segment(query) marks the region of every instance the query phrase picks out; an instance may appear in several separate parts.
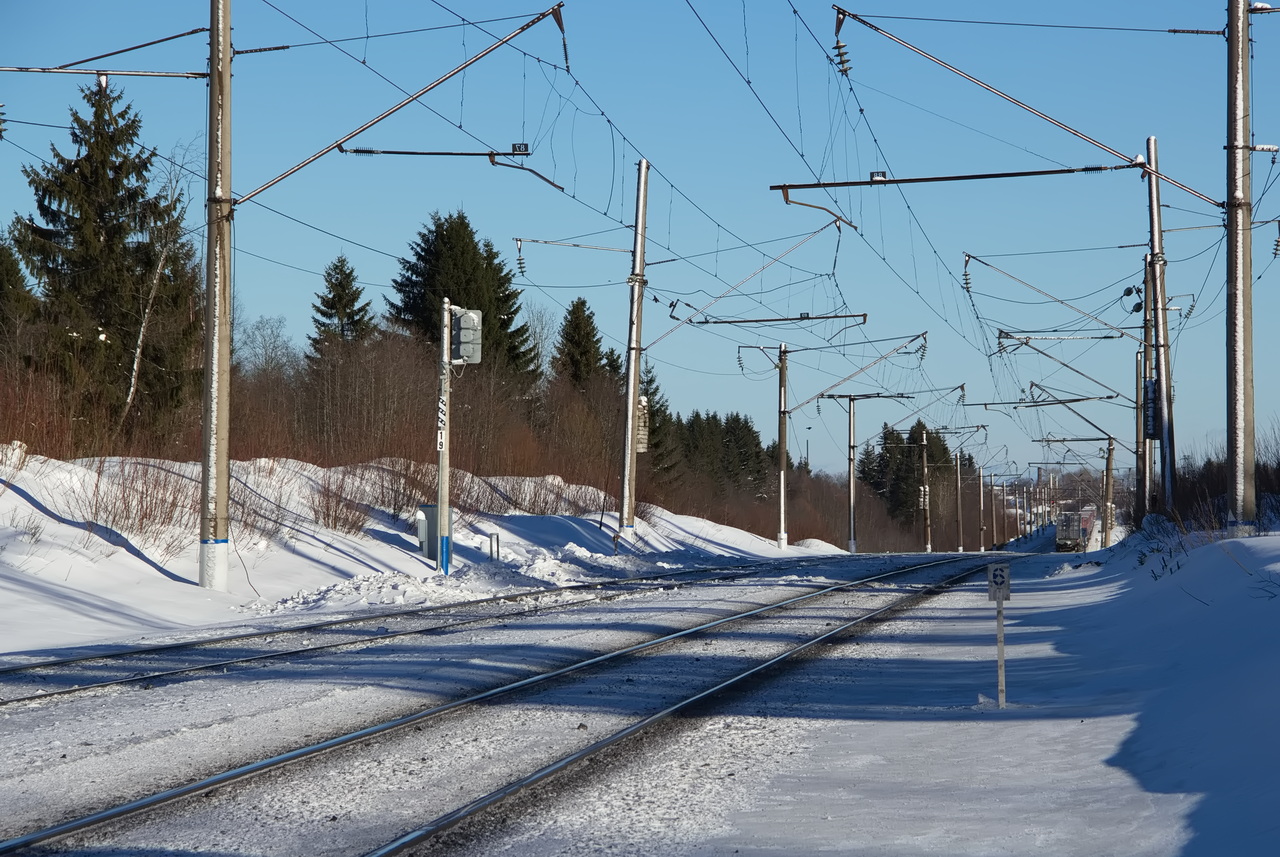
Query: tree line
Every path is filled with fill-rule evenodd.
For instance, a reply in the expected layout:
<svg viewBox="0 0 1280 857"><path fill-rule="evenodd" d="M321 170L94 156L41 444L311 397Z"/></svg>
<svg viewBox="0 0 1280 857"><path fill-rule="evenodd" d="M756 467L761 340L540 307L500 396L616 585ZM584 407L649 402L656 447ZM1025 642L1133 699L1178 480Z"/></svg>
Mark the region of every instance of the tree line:
<svg viewBox="0 0 1280 857"><path fill-rule="evenodd" d="M388 459L433 464L442 300L483 312L484 362L455 370L453 464L478 475L561 476L567 483L594 486L615 502L620 488L623 422L623 355L605 344L586 298L573 299L561 317L524 305L511 268L460 210L431 213L409 242L390 294L377 303L366 295L351 261L339 254L317 279L310 334L302 346L290 341L282 318L235 319L233 354L231 452L238 459L290 457L329 466ZM200 455L204 317L202 254L188 221L190 170L142 144L142 121L117 87L87 86L70 112L70 149L51 145L47 158L21 169L34 197L32 213L15 214L0 234L0 441L23 440L34 453L65 459L115 454L195 461ZM749 416L698 409L683 414L672 411L652 362L642 366L641 391L647 404L648 446L637 464L639 510L647 503L776 536L779 481L777 442L765 444ZM920 491L927 460L937 545L961 539L948 510L956 507L956 463L943 436L918 420L905 434L887 425L856 457L856 487L863 550L913 550L922 546ZM815 537L843 546L847 533L848 479L810 470L806 461L786 461L791 540ZM1180 507L1208 520L1221 513L1225 453L1182 462ZM959 478L964 533L977 531L978 489L973 457L961 453ZM1264 436L1257 465L1260 492L1280 486L1280 441Z"/></svg>
<svg viewBox="0 0 1280 857"><path fill-rule="evenodd" d="M455 369L453 465L480 475L560 475L567 482L594 486L615 499L619 492L623 423L623 357L605 346L588 301L577 297L559 319L524 307L510 267L461 210L432 213L410 242L383 307L366 297L351 262L341 254L325 266L312 306L312 332L302 348L290 341L281 318L236 319L233 335L231 455L236 459L290 457L330 466L389 458L433 462L443 300L482 312L483 362ZM0 239L0 431L53 458L114 454L191 460L200 456L203 324L202 255L185 223L189 201L182 167L142 145L142 120L114 85L82 87L82 106L70 109L70 150L51 145L48 160L22 168L34 197L33 214L15 214ZM776 528L778 472L776 445L765 446L750 418L738 413L672 412L651 363L641 369L650 442L637 467L639 501L771 534ZM842 542L841 482L788 460L793 540L812 536Z"/></svg>
<svg viewBox="0 0 1280 857"><path fill-rule="evenodd" d="M317 279L311 333L301 347L290 340L282 318L235 319L233 353L231 452L236 459L290 457L329 466L387 459L433 464L442 300L483 312L484 362L455 370L453 464L478 475L561 476L567 483L594 486L610 499L620 494L623 417L623 356L604 342L586 298L573 299L561 318L523 304L510 267L461 210L431 213L409 242L390 294L378 303L366 296L350 260L338 254ZM70 149L51 144L47 158L21 169L33 194L33 212L14 215L0 234L0 441L22 439L34 453L65 459L115 454L195 461L200 455L204 297L199 230L187 226L192 170L142 144L142 120L115 86L85 86L70 113ZM638 460L638 497L643 518L645 502L738 526L769 538L776 536L779 477L777 442L765 444L749 416L698 409L673 413L652 363L644 363L641 379L648 417L648 449ZM937 545L960 538L944 510L955 507L955 462L943 437L918 421L904 434L888 426L859 453L855 464L862 550L912 550L921 547L920 499L924 460L929 466ZM847 478L809 471L808 462L786 461L791 541L814 536L842 546L847 535ZM1226 483L1220 454L1183 463L1181 507L1211 519ZM972 457L961 455L959 476L965 533L977 526L977 481ZM1280 442L1262 448L1258 467L1260 492L1280 485Z"/></svg>

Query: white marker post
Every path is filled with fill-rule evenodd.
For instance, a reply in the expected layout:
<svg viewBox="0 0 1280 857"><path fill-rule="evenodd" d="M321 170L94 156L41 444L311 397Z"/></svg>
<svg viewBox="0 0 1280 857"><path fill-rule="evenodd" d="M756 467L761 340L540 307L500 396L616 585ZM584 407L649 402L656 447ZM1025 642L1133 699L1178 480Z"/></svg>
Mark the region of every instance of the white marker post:
<svg viewBox="0 0 1280 857"><path fill-rule="evenodd" d="M997 651L998 673L998 707L1002 709L1006 708L1006 688L1004 638L1004 616L1003 603L1010 598L1010 582L1009 565L1005 563L988 565L988 599L997 603Z"/></svg>

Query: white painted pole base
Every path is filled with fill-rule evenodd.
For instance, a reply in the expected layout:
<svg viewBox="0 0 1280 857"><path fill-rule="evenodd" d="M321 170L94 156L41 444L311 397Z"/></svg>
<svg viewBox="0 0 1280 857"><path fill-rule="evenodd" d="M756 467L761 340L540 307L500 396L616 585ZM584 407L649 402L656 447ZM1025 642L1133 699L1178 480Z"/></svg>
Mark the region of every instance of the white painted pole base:
<svg viewBox="0 0 1280 857"><path fill-rule="evenodd" d="M210 540L201 542L199 549L199 586L221 592L229 591L229 544L227 540Z"/></svg>

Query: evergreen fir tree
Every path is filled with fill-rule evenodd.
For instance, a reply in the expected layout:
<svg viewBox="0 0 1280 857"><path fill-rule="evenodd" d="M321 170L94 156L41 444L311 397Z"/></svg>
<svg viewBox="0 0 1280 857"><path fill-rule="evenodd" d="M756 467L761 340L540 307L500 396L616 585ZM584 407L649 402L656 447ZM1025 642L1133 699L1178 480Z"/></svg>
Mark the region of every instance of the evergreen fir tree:
<svg viewBox="0 0 1280 857"><path fill-rule="evenodd" d="M48 163L22 169L34 193L38 218L15 218L9 233L24 266L36 278L48 345L37 363L59 375L68 389L72 413L110 419L118 428L133 408L152 427L193 398L199 383L200 285L195 248L181 237L182 198L175 190L153 194L149 184L156 152L140 147L141 119L115 87L91 86L81 90L88 114L71 111L71 141L76 151L69 157L52 145Z"/></svg>
<svg viewBox="0 0 1280 857"><path fill-rule="evenodd" d="M520 291L513 287L514 276L502 261L490 239L479 240L466 215L459 211L445 216L433 212L430 225L423 228L411 244L409 258L401 259L401 274L391 282L399 300L387 299L390 318L405 328L432 341L439 341L443 301L446 297L456 306L481 311L484 361L495 361L516 374L533 375L536 371L536 354L527 324L517 324Z"/></svg>
<svg viewBox="0 0 1280 857"><path fill-rule="evenodd" d="M886 503L890 515L896 520L907 523L914 522L918 503L918 495L920 483L919 452L917 448L909 447L901 434L886 423L882 426L881 453L883 457L882 474L878 491Z"/></svg>
<svg viewBox="0 0 1280 857"><path fill-rule="evenodd" d="M8 242L0 239L0 330L10 331L15 323L25 320L33 320L39 305L39 301L29 287L16 252Z"/></svg>
<svg viewBox="0 0 1280 857"><path fill-rule="evenodd" d="M563 320L551 361L552 371L559 377L566 379L579 390L606 368L601 348L602 340L594 319L594 315L584 298L577 298L570 305Z"/></svg>
<svg viewBox="0 0 1280 857"><path fill-rule="evenodd" d="M316 333L307 338L312 351L308 356L313 359L320 357L328 344L335 343L356 343L364 340L374 330L374 323L370 309L371 301L360 302L364 292L357 284L356 274L345 256L341 254L324 270L325 291L316 295L319 302L312 305L314 313L312 321Z"/></svg>
<svg viewBox="0 0 1280 857"><path fill-rule="evenodd" d="M620 389L624 388L626 383L625 372L625 363L622 355L615 348L609 347L602 355L602 361L603 367Z"/></svg>
<svg viewBox="0 0 1280 857"><path fill-rule="evenodd" d="M640 377L640 394L647 401L648 417L648 451L643 460L660 495L675 481L682 463L679 436L680 426L677 418L670 411L668 401L659 386L655 370L651 362L645 360Z"/></svg>
<svg viewBox="0 0 1280 857"><path fill-rule="evenodd" d="M868 441L859 454L856 465L856 478L869 486L878 493L882 490L884 479L884 454L877 451L873 444Z"/></svg>
<svg viewBox="0 0 1280 857"><path fill-rule="evenodd" d="M750 418L737 413L729 413L723 420L722 459L722 479L733 488L759 497L764 495L768 471L761 439Z"/></svg>

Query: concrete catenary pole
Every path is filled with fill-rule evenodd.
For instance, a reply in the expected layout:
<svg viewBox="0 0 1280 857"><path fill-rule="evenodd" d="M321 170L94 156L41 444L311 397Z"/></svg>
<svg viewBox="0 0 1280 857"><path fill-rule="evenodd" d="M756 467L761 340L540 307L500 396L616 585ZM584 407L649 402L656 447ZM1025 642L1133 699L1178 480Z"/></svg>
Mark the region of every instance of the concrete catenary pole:
<svg viewBox="0 0 1280 857"><path fill-rule="evenodd" d="M856 516L855 496L856 478L855 405L854 396L848 396L849 411L848 416L848 516L849 520L848 529L848 549L851 554L857 553Z"/></svg>
<svg viewBox="0 0 1280 857"><path fill-rule="evenodd" d="M450 482L450 409L452 365L452 316L450 300L446 297L442 302L442 309L440 338L441 350L439 386L437 447L438 448L436 525L438 538L437 567L444 575L448 575L450 568L451 535Z"/></svg>
<svg viewBox="0 0 1280 857"><path fill-rule="evenodd" d="M985 502L983 476L983 468L979 464L977 472L977 482L978 512L977 516L978 530L977 548L979 552L985 552L986 546Z"/></svg>
<svg viewBox="0 0 1280 857"><path fill-rule="evenodd" d="M927 429L922 434L922 469L921 500L923 513L924 533L925 544L924 548L925 552L932 552L932 536L929 483L928 458Z"/></svg>
<svg viewBox="0 0 1280 857"><path fill-rule="evenodd" d="M228 507L230 466L228 441L231 320L231 230L232 204L231 171L231 0L211 0L209 87L209 119L206 218L207 222L205 334L202 487L199 558L199 586L225 592L229 584L229 538Z"/></svg>
<svg viewBox="0 0 1280 857"><path fill-rule="evenodd" d="M1164 253L1159 179L1155 173L1147 173L1150 220L1150 252L1148 260L1154 327L1154 348L1155 370L1159 400L1158 404L1161 450L1161 505L1166 515L1173 512L1176 481L1176 453L1175 449L1171 359L1168 325L1168 302L1165 281L1166 261ZM1147 162L1152 171L1158 171L1157 139L1153 136L1147 139Z"/></svg>
<svg viewBox="0 0 1280 857"><path fill-rule="evenodd" d="M779 524L777 546L781 549L787 548L787 511L786 507L787 467L787 399L786 395L787 373L787 358L786 343L781 343L779 347L779 419L778 426L779 474Z"/></svg>
<svg viewBox="0 0 1280 857"><path fill-rule="evenodd" d="M1149 328L1146 318L1146 307L1149 302L1147 295L1150 291L1149 287L1144 289L1143 303L1144 307L1144 344L1135 355L1135 375L1136 381L1135 400L1136 404L1135 463L1134 522L1136 528L1140 528L1147 513L1150 496L1150 448L1146 435L1146 368L1148 364L1147 353L1150 345ZM1149 276L1149 265L1147 271Z"/></svg>
<svg viewBox="0 0 1280 857"><path fill-rule="evenodd" d="M1008 529L1008 496L1005 484L1001 484L1001 492L1000 513L998 522L1000 531L996 533L995 496L994 473L992 479L993 538L995 538L997 543L1002 545L1007 541Z"/></svg>
<svg viewBox="0 0 1280 857"><path fill-rule="evenodd" d="M635 231L632 258L632 270L628 280L630 287L630 305L626 359L626 408L624 434L624 456L622 486L620 502L620 531L623 539L633 539L635 522L636 497L637 431L640 376L642 312L646 282L644 275L645 267L645 232L647 212L647 180L650 163L642 157L638 166Z"/></svg>
<svg viewBox="0 0 1280 857"><path fill-rule="evenodd" d="M998 518L997 513L998 506L996 493L995 478L996 474L992 473L987 475L990 503L990 529L989 542L993 551L1001 542Z"/></svg>
<svg viewBox="0 0 1280 857"><path fill-rule="evenodd" d="M1115 439L1108 437L1106 468L1104 479L1104 491L1102 517L1103 524L1102 531L1102 547L1107 549L1110 545L1112 526L1112 511L1114 491L1114 465Z"/></svg>
<svg viewBox="0 0 1280 857"><path fill-rule="evenodd" d="M1227 248L1227 427L1229 497L1229 527L1239 535L1253 531L1256 522L1252 330L1251 306L1252 276L1252 214L1250 125L1249 0L1229 0L1227 35L1228 39Z"/></svg>
<svg viewBox="0 0 1280 857"><path fill-rule="evenodd" d="M954 454L955 464L956 486L956 514L957 534L958 552L964 552L963 541L963 528L962 513L960 455L959 450Z"/></svg>

